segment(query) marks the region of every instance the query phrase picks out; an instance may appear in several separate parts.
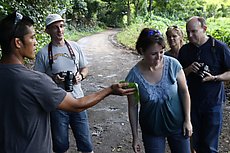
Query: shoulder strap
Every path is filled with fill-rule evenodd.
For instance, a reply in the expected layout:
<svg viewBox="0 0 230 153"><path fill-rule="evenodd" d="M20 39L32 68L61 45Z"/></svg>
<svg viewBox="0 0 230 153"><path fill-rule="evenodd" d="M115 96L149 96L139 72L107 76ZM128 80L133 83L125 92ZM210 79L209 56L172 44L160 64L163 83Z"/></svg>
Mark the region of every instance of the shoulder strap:
<svg viewBox="0 0 230 153"><path fill-rule="evenodd" d="M52 47L51 41L48 45L48 52L49 64L52 71L53 58Z"/></svg>
<svg viewBox="0 0 230 153"><path fill-rule="evenodd" d="M73 60L75 65L76 65L75 60L76 58L73 50L70 44L65 40L65 43L68 49L72 59Z"/></svg>
<svg viewBox="0 0 230 153"><path fill-rule="evenodd" d="M52 71L53 58L52 45L51 41L48 45L48 52L49 64ZM75 61L76 58L73 50L70 44L65 40L64 40L67 47L69 51L71 57L74 62L75 66L76 64L77 70L78 68Z"/></svg>
<svg viewBox="0 0 230 153"><path fill-rule="evenodd" d="M211 38L211 48L212 56L214 64L216 64L217 61L216 56L216 51L215 40L212 36Z"/></svg>
<svg viewBox="0 0 230 153"><path fill-rule="evenodd" d="M211 46L211 50L214 54L216 52L215 45L215 39L211 37L212 41L211 44L212 42Z"/></svg>

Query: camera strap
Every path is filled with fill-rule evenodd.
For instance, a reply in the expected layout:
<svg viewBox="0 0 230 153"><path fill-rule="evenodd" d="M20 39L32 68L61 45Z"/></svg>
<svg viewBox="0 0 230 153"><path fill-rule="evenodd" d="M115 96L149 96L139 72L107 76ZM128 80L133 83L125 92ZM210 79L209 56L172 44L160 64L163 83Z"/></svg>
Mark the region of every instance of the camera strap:
<svg viewBox="0 0 230 153"><path fill-rule="evenodd" d="M212 41L211 44L212 42L211 46L211 50L214 54L216 52L215 45L215 40L216 39L212 38L211 37Z"/></svg>
<svg viewBox="0 0 230 153"><path fill-rule="evenodd" d="M51 41L48 46L48 52L49 64L52 71L53 58L52 45ZM75 61L76 57L72 48L70 44L65 40L64 39L65 43L65 44L67 47L71 57L74 62L75 66L76 64L77 70L78 68Z"/></svg>
<svg viewBox="0 0 230 153"><path fill-rule="evenodd" d="M214 62L214 66L215 65L217 61L216 58L216 53L215 40L212 36L211 39L212 40L211 43L211 47L212 57Z"/></svg>

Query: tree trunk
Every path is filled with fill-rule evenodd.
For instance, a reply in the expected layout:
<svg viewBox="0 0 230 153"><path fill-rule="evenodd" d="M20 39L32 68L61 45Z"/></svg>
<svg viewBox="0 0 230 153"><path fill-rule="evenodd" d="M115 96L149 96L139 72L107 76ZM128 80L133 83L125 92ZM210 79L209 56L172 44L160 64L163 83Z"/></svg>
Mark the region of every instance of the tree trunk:
<svg viewBox="0 0 230 153"><path fill-rule="evenodd" d="M130 0L126 1L128 2L127 5L127 24L130 25L131 23L131 11L130 4Z"/></svg>
<svg viewBox="0 0 230 153"><path fill-rule="evenodd" d="M139 14L140 2L140 0L136 0L134 1L135 11L135 16L136 18Z"/></svg>
<svg viewBox="0 0 230 153"><path fill-rule="evenodd" d="M149 4L148 11L151 15L152 7L153 0L149 0Z"/></svg>

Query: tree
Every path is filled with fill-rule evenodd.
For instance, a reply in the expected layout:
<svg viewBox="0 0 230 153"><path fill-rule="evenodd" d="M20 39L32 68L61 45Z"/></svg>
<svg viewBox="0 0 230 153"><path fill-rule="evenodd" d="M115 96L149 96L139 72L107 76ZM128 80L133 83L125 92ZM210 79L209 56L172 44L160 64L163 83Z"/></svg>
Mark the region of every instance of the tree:
<svg viewBox="0 0 230 153"><path fill-rule="evenodd" d="M130 0L127 0L127 22L129 26L131 23L131 4Z"/></svg>
<svg viewBox="0 0 230 153"><path fill-rule="evenodd" d="M19 1L15 0L7 1L9 0L2 0L0 3L0 18L2 18L6 15L16 10L21 13L31 17L35 22L35 29L37 34L38 46L39 44L38 49L45 45L49 39L44 33L45 25L45 20L46 16L50 13L58 13L62 11L63 9L67 9L71 8L71 0L64 0L66 1L58 0L32 0L23 0ZM43 9L45 8L50 8L48 9Z"/></svg>
<svg viewBox="0 0 230 153"><path fill-rule="evenodd" d="M153 2L153 0L149 0L149 3L148 12L151 14Z"/></svg>
<svg viewBox="0 0 230 153"><path fill-rule="evenodd" d="M147 2L148 4L147 0L133 0L133 2L135 9L134 15L135 17L140 16L145 16L147 13L148 12L147 7Z"/></svg>

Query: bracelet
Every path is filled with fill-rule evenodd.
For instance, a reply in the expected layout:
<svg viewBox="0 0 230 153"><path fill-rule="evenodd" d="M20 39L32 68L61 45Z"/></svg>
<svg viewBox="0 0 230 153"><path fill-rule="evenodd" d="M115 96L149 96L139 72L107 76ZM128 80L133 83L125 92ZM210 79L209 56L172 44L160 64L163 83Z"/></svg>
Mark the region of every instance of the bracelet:
<svg viewBox="0 0 230 153"><path fill-rule="evenodd" d="M82 73L80 73L80 74L82 78L81 82L82 81L85 79Z"/></svg>

